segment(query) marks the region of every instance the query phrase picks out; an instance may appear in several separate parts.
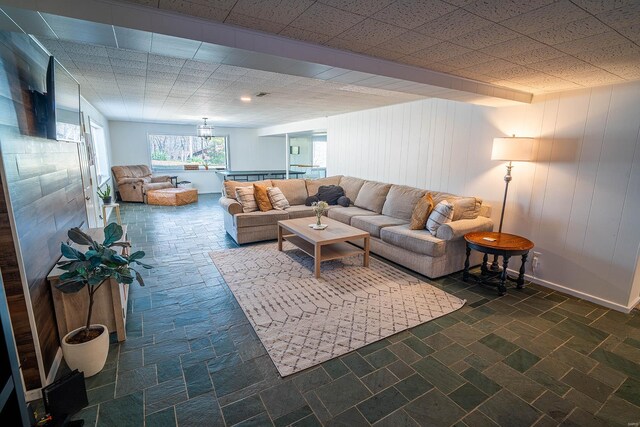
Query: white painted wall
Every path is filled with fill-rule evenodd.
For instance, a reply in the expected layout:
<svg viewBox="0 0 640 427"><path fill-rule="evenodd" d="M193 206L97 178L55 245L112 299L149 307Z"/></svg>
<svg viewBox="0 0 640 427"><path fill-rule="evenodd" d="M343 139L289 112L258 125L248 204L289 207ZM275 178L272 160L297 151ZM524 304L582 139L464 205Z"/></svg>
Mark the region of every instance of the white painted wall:
<svg viewBox="0 0 640 427"><path fill-rule="evenodd" d="M229 137L230 163L231 170L252 170L285 169L285 144L284 137L258 137L258 129L230 128L215 127L215 134L221 136L225 135ZM183 125L136 122L110 121L112 165L124 165L145 164L150 165L150 155L147 137L148 133L195 135L195 125ZM191 181L200 193L221 192L221 181L213 170L205 171L191 171L177 170L175 174L179 181L186 180Z"/></svg>
<svg viewBox="0 0 640 427"><path fill-rule="evenodd" d="M536 97L533 103L515 107L492 108L444 100L431 99L331 117L328 122L328 170L330 174L343 174L465 195L477 195L493 205L493 219L498 223L504 188L505 163L490 160L493 137L511 135L539 137L536 162L516 164L510 189L503 231L522 235L531 239L542 254L535 278L541 283L620 309L637 302L638 292L632 290L640 240L640 227L637 220L640 209L640 82Z"/></svg>

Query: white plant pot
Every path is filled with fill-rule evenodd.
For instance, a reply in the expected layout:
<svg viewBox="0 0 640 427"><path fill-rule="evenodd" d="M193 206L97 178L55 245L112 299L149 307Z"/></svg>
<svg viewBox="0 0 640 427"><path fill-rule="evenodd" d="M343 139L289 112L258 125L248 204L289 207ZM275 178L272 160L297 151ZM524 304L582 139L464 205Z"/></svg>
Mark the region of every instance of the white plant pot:
<svg viewBox="0 0 640 427"><path fill-rule="evenodd" d="M67 338L83 328L83 327L73 330L63 337L62 342L62 348L64 359L71 370L77 369L84 373L85 378L90 377L100 372L106 363L109 347L109 333L106 326L92 323L91 327L103 327L103 333L94 339L85 343L75 344L67 343Z"/></svg>

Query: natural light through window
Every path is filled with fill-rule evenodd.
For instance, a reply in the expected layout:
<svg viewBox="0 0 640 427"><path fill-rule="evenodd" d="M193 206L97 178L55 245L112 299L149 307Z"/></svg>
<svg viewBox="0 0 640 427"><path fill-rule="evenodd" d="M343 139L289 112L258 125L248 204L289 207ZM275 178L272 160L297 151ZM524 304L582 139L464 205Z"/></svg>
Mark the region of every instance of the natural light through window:
<svg viewBox="0 0 640 427"><path fill-rule="evenodd" d="M189 135L167 135L149 134L148 137L150 148L152 169L180 169L187 165L193 165L205 169L211 168L216 169L224 169L227 165L227 137L220 136L205 138Z"/></svg>

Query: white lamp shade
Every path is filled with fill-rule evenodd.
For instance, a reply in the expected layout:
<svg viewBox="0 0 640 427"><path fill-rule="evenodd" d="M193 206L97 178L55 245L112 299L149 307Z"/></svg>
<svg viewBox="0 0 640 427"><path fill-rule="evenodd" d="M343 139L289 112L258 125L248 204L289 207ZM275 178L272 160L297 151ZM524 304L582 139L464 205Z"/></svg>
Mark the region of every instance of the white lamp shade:
<svg viewBox="0 0 640 427"><path fill-rule="evenodd" d="M518 137L501 137L493 139L492 155L491 160L512 161L529 161L533 160L533 154L534 138Z"/></svg>

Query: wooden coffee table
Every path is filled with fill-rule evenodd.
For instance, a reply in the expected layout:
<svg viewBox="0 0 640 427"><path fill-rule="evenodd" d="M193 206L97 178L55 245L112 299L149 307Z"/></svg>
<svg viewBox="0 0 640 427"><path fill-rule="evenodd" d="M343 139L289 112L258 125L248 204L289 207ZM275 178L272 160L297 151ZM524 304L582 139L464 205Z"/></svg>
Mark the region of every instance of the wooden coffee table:
<svg viewBox="0 0 640 427"><path fill-rule="evenodd" d="M466 258L464 266L463 279L466 283L470 277L474 277L481 283L487 283L495 274L492 275L487 265L489 254L503 257L503 271L499 274L500 279L497 285L499 295L503 296L506 292L505 282L508 278L507 271L509 260L511 256L521 256L522 258L518 278L515 280L519 289L523 287L524 283L525 264L530 250L534 247L534 243L523 237L507 233L489 232L473 232L465 235L466 245ZM481 267L481 277L479 278L469 273L469 258L472 249L484 253L483 260Z"/></svg>
<svg viewBox="0 0 640 427"><path fill-rule="evenodd" d="M369 253L370 237L369 233L329 218L323 218L322 223L329 226L323 230L315 230L308 226L315 223L315 217L302 218L278 221L278 250L282 251L283 240L287 240L315 259L315 277L320 278L320 265L322 261L332 260L364 254L363 266L369 267ZM363 249L347 242L363 239Z"/></svg>

